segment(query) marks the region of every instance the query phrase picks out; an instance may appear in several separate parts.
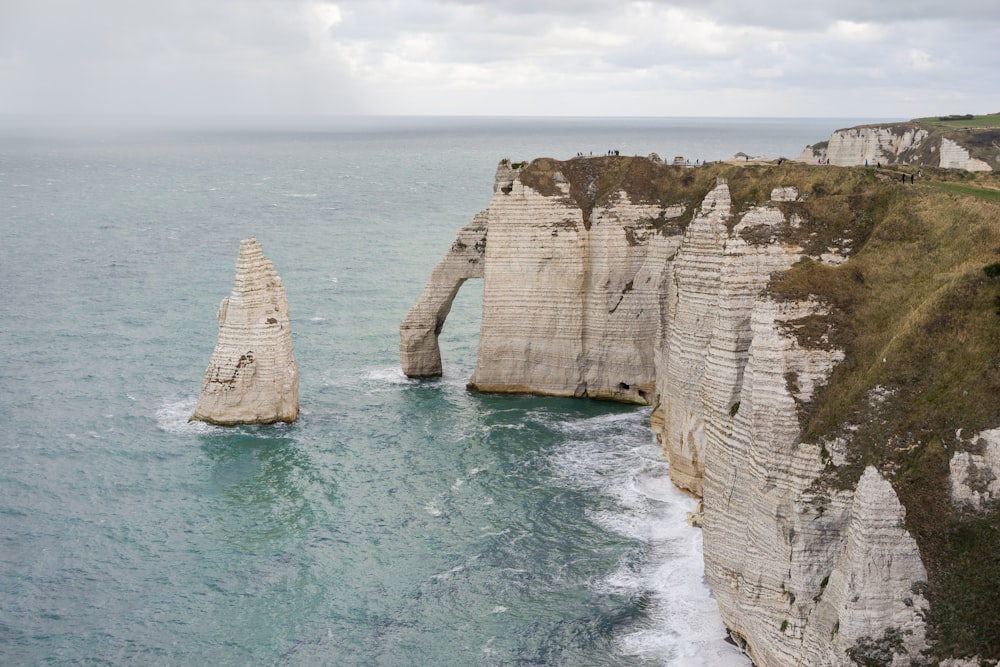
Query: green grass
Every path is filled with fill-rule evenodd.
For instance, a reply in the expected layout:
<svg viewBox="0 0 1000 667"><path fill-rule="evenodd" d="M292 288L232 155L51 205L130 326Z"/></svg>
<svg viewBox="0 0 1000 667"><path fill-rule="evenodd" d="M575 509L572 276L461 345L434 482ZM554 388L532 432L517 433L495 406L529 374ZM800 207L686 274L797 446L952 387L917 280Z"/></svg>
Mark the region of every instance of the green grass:
<svg viewBox="0 0 1000 667"><path fill-rule="evenodd" d="M941 120L941 117L931 117L914 119L910 122L925 126L951 129L966 128L993 128L1000 127L1000 113L992 114L976 115L971 119Z"/></svg>
<svg viewBox="0 0 1000 667"><path fill-rule="evenodd" d="M979 187L972 185L961 183L934 181L921 183L921 187L931 188L943 192L954 195L961 195L975 197L982 200L1000 203L1000 190Z"/></svg>
<svg viewBox="0 0 1000 667"><path fill-rule="evenodd" d="M834 370L829 381L800 412L806 442L817 442L836 433L849 438L848 466L831 470L827 483L836 488L852 488L864 466L875 465L889 478L906 509L906 526L917 541L929 576L927 594L932 606L927 618L941 657L957 650L994 659L1000 658L1000 615L983 612L983 600L995 602L1000 579L1000 537L1000 511L994 507L984 515L968 516L952 505L948 485L948 462L955 451L976 445L957 436L960 428L966 436L1000 425L1000 327L995 307L1000 281L983 271L1000 259L1000 203L978 188L956 183L927 183L925 188L896 187L891 194L874 187L865 196L884 198L864 246L846 263L835 268L806 260L772 282L774 295L797 299L814 294L831 306L831 314L821 322L803 323L803 331L827 327L828 338L847 355ZM876 387L883 388L881 402L870 400ZM817 338L814 333L798 337L806 345ZM953 197L952 191L973 197ZM843 210L835 200L831 210Z"/></svg>

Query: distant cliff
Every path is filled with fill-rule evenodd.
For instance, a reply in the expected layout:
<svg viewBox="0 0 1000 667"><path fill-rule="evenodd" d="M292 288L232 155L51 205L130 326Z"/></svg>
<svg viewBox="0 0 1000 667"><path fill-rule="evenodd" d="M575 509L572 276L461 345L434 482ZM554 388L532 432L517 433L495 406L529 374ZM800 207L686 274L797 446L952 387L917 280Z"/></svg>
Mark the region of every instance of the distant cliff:
<svg viewBox="0 0 1000 667"><path fill-rule="evenodd" d="M603 157L499 164L491 205L462 230L401 326L401 359L408 376L441 374L437 340L455 292L468 277L485 279L478 363L469 387L484 391L596 397L653 405L652 429L663 445L675 484L703 497L705 572L726 624L758 665L924 664L950 657L1000 658L1000 528L1000 314L1000 277L983 269L1000 263L1000 205L986 187L955 196L927 181L910 185L873 169L844 169L797 164L684 168L645 158Z"/></svg>
<svg viewBox="0 0 1000 667"><path fill-rule="evenodd" d="M806 147L797 159L803 162L828 164L839 166L878 165L899 165L980 171L995 171L1000 169L1000 114L988 116L959 116L936 119L920 119L904 123L875 124L836 130L828 140Z"/></svg>

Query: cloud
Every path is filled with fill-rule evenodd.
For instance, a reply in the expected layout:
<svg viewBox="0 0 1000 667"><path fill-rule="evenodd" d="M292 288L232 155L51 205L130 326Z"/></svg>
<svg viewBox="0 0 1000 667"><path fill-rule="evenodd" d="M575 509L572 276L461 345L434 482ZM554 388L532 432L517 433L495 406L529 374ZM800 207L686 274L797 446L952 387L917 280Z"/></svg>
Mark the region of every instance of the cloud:
<svg viewBox="0 0 1000 667"><path fill-rule="evenodd" d="M335 6L266 0L201 2L194 0L156 2L105 0L96 3L62 2L35 2L16 0L0 13L0 42L7 46L0 56L0 87L6 91L0 103L0 111L25 113L70 110L81 113L135 114L292 113L310 107L330 112L346 102L346 107L358 110L352 102L332 94L332 89L350 90L352 84L336 47L329 43L327 29L338 22Z"/></svg>
<svg viewBox="0 0 1000 667"><path fill-rule="evenodd" d="M83 112L311 114L373 112L384 113L655 114L774 115L909 116L1000 108L1000 91L992 92L981 83L993 79L1000 57L992 45L1000 25L1000 7L992 0L841 1L836 3L764 0L751 3L713 0L512 0L502 3L473 0L107 0L5 0L0 9L0 112L70 109ZM948 109L928 108L946 100Z"/></svg>

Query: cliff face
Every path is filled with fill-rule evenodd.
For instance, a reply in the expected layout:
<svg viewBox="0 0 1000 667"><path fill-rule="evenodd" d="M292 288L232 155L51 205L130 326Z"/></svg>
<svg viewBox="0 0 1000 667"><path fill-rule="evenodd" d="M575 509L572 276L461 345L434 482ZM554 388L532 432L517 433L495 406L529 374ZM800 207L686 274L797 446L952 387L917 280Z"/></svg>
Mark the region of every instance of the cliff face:
<svg viewBox="0 0 1000 667"><path fill-rule="evenodd" d="M241 241L236 266L236 274L231 295L223 299L218 310L219 331L218 340L203 379L200 395L192 419L222 425L286 422L294 422L298 413L298 373L293 353L288 305L282 283L271 261L264 256L261 245L253 237Z"/></svg>
<svg viewBox="0 0 1000 667"><path fill-rule="evenodd" d="M911 664L930 646L934 657L988 655L993 645L961 646L951 614L983 592L972 585L956 604L954 582L965 574L949 547L948 531L971 530L987 544L997 494L1000 406L984 398L1000 388L1000 329L994 332L988 283L976 273L1000 241L1000 218L993 211L953 210L955 203L925 198L871 172L795 166L679 168L640 158L580 158L564 162L544 159L516 166L501 162L491 205L472 224L488 241L481 256L455 256L455 244L440 265L462 265L462 271L435 272L414 312L442 312L440 296L481 268L485 282L478 366L469 387L490 391L592 396L654 405L652 423L677 485L703 497L705 569L724 621L758 665ZM971 400L950 405L947 420L932 410L911 415L915 392L924 397L959 390ZM946 210L973 239L945 252L957 228L930 223ZM912 366L957 365L971 370L957 378L946 370L916 382ZM976 332L980 345L955 348L954 325ZM971 439L948 431L937 422L979 429ZM988 636L993 621L961 620ZM404 342L413 335L410 314L400 332ZM945 436L954 455L943 456ZM966 517L967 507L986 514Z"/></svg>
<svg viewBox="0 0 1000 667"><path fill-rule="evenodd" d="M487 212L482 212L460 230L450 249L434 269L418 302L408 312L401 326L400 335L400 353L403 372L410 377L436 377L443 373L438 337L460 287L468 278L482 278L483 274L486 234Z"/></svg>
<svg viewBox="0 0 1000 667"><path fill-rule="evenodd" d="M910 123L897 123L882 125L869 125L837 130L824 142L806 147L798 157L798 161L815 164L819 162L837 166L884 165L904 165L991 172L1000 158L1000 148L996 148L996 139L1000 137L1000 132L986 130L975 133L944 132ZM989 159L972 156L980 143Z"/></svg>
<svg viewBox="0 0 1000 667"><path fill-rule="evenodd" d="M477 390L607 398L643 403L651 401L655 383L653 357L658 322L660 293L669 256L679 247L680 235L667 227L684 209L632 201L622 189L607 193L607 200L583 209L574 202L569 181L558 169L548 173L550 165L539 163L533 176L545 182L536 184L543 192L523 184L518 172L501 167L499 185L487 214L488 240L485 263L482 322L477 366L469 386ZM595 180L584 187L598 188Z"/></svg>

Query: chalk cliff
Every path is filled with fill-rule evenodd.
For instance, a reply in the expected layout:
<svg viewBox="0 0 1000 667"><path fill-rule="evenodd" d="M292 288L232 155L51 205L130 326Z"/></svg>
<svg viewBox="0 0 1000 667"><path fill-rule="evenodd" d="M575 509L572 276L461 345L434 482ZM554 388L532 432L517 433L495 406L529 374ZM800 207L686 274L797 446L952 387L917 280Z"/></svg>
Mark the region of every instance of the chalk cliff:
<svg viewBox="0 0 1000 667"><path fill-rule="evenodd" d="M216 345L202 382L201 392L191 419L222 425L293 422L298 414L298 373L293 353L288 304L283 285L271 261L264 256L261 245L252 237L240 242L232 293L221 301L218 312L219 333Z"/></svg>
<svg viewBox="0 0 1000 667"><path fill-rule="evenodd" d="M499 165L491 205L462 230L401 327L401 352L408 375L441 370L434 340L460 281L481 275L485 282L478 363L469 388L485 391L597 397L653 405L652 430L663 445L674 483L703 498L705 572L727 627L758 665L910 664L1000 651L988 641L962 646L962 623L988 634L994 625L986 613L948 620L980 590L971 585L958 603L952 582L965 574L949 548L948 530L981 531L990 545L989 521L963 514L965 506L989 514L997 497L1000 407L985 397L1000 389L1000 356L991 343L959 347L948 327L963 313L981 331L992 331L989 284L975 273L1000 241L999 211L964 207L960 216L970 239L951 255L942 251L956 229L936 224L937 206L966 206L880 178L870 170L839 170L798 165L679 167L644 158L605 157ZM955 403L946 419L933 410L910 415L915 398L962 390L970 401ZM948 436L952 462L943 457L941 421L977 426L975 437ZM959 378L913 375L938 363L975 369ZM927 243L922 265L914 267L911 243Z"/></svg>
<svg viewBox="0 0 1000 667"><path fill-rule="evenodd" d="M974 171L992 171L1000 158L1000 150L995 143L1000 134L997 130L983 130L976 132L947 132L931 127L925 127L911 122L861 126L836 130L827 141L806 147L796 160L813 164L820 163L838 166L883 165L900 165L918 167L933 167ZM987 159L972 156L973 151L984 154Z"/></svg>
<svg viewBox="0 0 1000 667"><path fill-rule="evenodd" d="M460 287L468 278L483 278L487 211L475 216L470 223L460 230L449 251L433 270L419 301L408 312L401 326L400 337L400 353L403 371L408 377L435 377L443 374L438 337Z"/></svg>
<svg viewBox="0 0 1000 667"><path fill-rule="evenodd" d="M683 207L631 201L627 193L618 189L607 192L604 200L576 205L574 196L589 197L587 191L598 187L595 173L588 174L586 160L575 163L582 193L573 192L563 166L539 160L529 178L534 178L535 187L524 184L520 169L499 168L498 185L486 216L488 241L485 256L483 310L477 366L469 385L477 390L607 398L640 403L651 402L654 388L653 346L659 319L659 297L667 260L680 244L680 236L671 224L683 211Z"/></svg>

